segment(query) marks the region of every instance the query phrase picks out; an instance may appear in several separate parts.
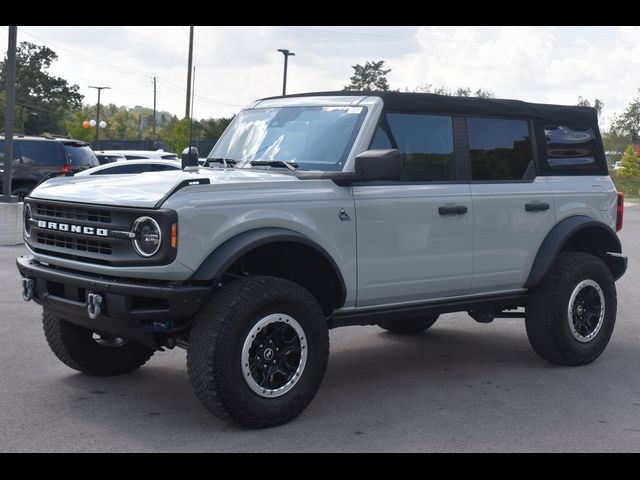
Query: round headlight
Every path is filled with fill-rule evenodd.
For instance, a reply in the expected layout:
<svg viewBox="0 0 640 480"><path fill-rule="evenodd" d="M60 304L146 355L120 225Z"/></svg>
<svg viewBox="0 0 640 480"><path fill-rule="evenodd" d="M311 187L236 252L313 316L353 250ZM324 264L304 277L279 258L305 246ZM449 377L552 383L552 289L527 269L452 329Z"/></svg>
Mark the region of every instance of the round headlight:
<svg viewBox="0 0 640 480"><path fill-rule="evenodd" d="M31 236L32 225L31 224L32 213L31 209L30 204L24 202L23 211L23 226L25 237L28 238Z"/></svg>
<svg viewBox="0 0 640 480"><path fill-rule="evenodd" d="M161 233L159 225L154 219L145 216L139 218L134 222L132 231L135 235L133 242L136 252L143 257L149 257L158 252L161 244Z"/></svg>

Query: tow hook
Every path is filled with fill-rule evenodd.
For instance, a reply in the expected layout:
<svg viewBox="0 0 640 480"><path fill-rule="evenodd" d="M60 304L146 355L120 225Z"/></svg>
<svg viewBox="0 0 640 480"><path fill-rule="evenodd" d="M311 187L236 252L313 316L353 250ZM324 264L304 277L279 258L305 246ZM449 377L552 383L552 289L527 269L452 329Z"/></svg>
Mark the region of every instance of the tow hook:
<svg viewBox="0 0 640 480"><path fill-rule="evenodd" d="M87 300L87 312L90 319L93 320L97 319L101 314L101 306L103 302L103 299L101 295L92 293L89 293Z"/></svg>
<svg viewBox="0 0 640 480"><path fill-rule="evenodd" d="M22 294L24 301L29 301L33 299L34 290L35 282L33 279L27 278L22 278L23 292Z"/></svg>

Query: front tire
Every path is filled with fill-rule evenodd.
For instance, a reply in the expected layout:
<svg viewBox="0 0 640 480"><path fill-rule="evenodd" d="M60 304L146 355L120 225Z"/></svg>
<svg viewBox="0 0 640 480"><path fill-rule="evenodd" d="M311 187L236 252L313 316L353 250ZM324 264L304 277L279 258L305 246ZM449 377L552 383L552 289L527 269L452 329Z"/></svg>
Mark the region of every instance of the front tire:
<svg viewBox="0 0 640 480"><path fill-rule="evenodd" d="M529 303L526 309L525 320L527 335L533 348L539 356L551 362L563 365L574 366L587 364L599 357L607 345L613 332L616 317L617 303L615 284L610 271L604 261L593 255L580 252L566 252L560 254L555 264L539 285L531 289Z"/></svg>
<svg viewBox="0 0 640 480"><path fill-rule="evenodd" d="M111 376L129 373L141 367L154 354L154 350L144 345L115 337L99 336L90 330L57 317L45 309L43 313L43 327L46 339L53 353L64 363L71 368L90 375L99 376Z"/></svg>
<svg viewBox="0 0 640 480"><path fill-rule="evenodd" d="M286 423L301 413L316 394L326 370L329 350L329 341L326 320L320 307L312 295L302 287L287 280L264 276L250 276L235 281L225 286L213 296L197 315L190 333L187 357L187 368L194 392L205 408L221 419L234 421L248 428L264 428Z"/></svg>
<svg viewBox="0 0 640 480"><path fill-rule="evenodd" d="M436 322L439 317L438 313L431 315L427 315L419 317L402 320L395 320L384 322L379 324L380 327L392 333L408 335L412 335L421 333L430 328Z"/></svg>

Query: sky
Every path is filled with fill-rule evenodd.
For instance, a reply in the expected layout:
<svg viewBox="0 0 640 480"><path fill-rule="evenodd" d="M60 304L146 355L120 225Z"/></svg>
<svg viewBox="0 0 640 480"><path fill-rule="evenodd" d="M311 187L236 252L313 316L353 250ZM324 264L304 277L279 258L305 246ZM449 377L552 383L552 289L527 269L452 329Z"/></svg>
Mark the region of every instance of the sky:
<svg viewBox="0 0 640 480"><path fill-rule="evenodd" d="M288 93L339 90L349 83L353 64L382 59L391 71L388 76L391 89L412 90L424 83L451 88L464 87L489 89L499 97L546 103L575 104L579 96L604 101L602 123L606 126L614 114L622 112L629 102L638 95L640 84L640 27L587 26L575 27L368 26L196 26L194 39L195 91L194 118L230 116L255 99L281 94L284 56L276 50L286 48L296 53L289 60ZM158 77L157 108L184 117L189 26L20 26L17 40L47 45L60 56L49 71L79 85L86 103L96 104L97 94L89 85L112 87L102 92L102 102L120 105L153 107L153 75ZM0 27L0 49L6 53L8 27Z"/></svg>

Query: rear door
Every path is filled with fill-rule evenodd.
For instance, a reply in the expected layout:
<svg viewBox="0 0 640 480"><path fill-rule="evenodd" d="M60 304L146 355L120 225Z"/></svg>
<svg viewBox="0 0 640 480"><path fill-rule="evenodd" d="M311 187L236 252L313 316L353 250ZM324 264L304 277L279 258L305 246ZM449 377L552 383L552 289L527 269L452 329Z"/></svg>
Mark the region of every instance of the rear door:
<svg viewBox="0 0 640 480"><path fill-rule="evenodd" d="M526 119L475 117L466 117L470 162L471 190L474 212L474 253L472 290L476 293L485 293L518 289L522 287L542 242L555 223L554 199L547 178L536 174L532 123Z"/></svg>
<svg viewBox="0 0 640 480"><path fill-rule="evenodd" d="M453 117L442 115L387 113L376 133L371 148L399 148L403 154L403 176L401 182L375 182L353 186L357 222L358 288L357 306L367 306L415 302L467 293L471 282L473 243L473 211L469 183L457 181L453 134Z"/></svg>

